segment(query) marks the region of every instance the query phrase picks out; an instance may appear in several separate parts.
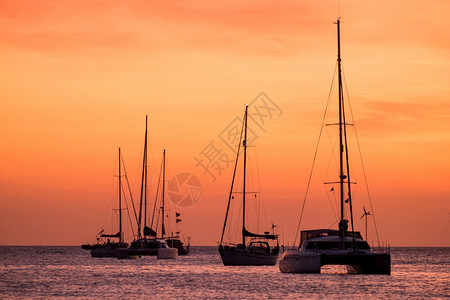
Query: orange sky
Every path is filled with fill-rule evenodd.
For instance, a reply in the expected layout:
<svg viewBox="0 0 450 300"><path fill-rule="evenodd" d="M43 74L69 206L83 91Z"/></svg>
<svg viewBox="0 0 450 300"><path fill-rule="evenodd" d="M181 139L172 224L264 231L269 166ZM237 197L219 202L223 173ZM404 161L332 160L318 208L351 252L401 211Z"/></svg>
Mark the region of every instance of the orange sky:
<svg viewBox="0 0 450 300"><path fill-rule="evenodd" d="M100 217L116 171L117 148L121 145L132 186L137 192L145 121L145 115L149 114L149 129L151 185L156 183L162 149L167 148L169 177L186 171L195 175L202 181L203 195L194 206L181 209L183 230L195 245L215 245L220 238L231 176L231 167L213 182L193 160L212 141L219 143L219 135L262 90L281 108L282 114L268 121L256 142L258 166L267 220L276 224L285 243L293 241L311 164L336 61L336 29L333 23L338 15L338 1L240 1L238 5L223 1L152 2L148 1L46 1L0 1L0 87L2 96L0 102L0 245L75 245L94 241L100 226ZM370 4L341 0L340 7L342 22L342 48L343 64L381 240L395 246L450 246L450 160L448 154L450 147L450 55L448 1L378 1ZM317 169L317 185L308 201L302 226L307 229L331 226L332 213L321 181L323 177ZM355 211L356 230L364 231L360 204ZM374 240L374 230L369 226L369 242ZM358 194L365 188L361 179Z"/></svg>

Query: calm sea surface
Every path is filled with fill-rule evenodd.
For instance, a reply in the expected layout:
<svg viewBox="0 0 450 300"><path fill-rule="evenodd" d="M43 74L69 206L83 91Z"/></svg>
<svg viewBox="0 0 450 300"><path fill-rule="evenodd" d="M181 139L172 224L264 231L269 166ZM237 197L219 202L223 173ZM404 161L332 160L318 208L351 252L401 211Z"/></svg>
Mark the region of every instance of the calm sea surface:
<svg viewBox="0 0 450 300"><path fill-rule="evenodd" d="M297 298L326 299L350 298L355 299L411 299L450 298L450 248L391 248L392 260L392 276L380 275L357 275L345 274L344 266L331 266L322 268L322 274L284 274L279 272L278 266L252 267L227 267L223 266L216 247L192 247L190 256L180 256L178 260L159 260L155 257L145 257L133 260L119 260L112 258L91 258L90 252L77 247L0 247L0 298L87 298L214 298L223 299L238 298L242 299L275 298L293 299Z"/></svg>

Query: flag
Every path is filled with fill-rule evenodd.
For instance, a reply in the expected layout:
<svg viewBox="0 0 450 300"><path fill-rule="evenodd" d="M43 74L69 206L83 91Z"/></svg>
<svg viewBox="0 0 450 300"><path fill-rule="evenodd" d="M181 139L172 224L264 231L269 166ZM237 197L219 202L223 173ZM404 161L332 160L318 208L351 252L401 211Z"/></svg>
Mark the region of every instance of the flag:
<svg viewBox="0 0 450 300"><path fill-rule="evenodd" d="M182 220L177 218L176 221L176 223L178 223L182 221Z"/></svg>
<svg viewBox="0 0 450 300"><path fill-rule="evenodd" d="M330 192L333 191L334 191L334 187L332 187L330 191Z"/></svg>
<svg viewBox="0 0 450 300"><path fill-rule="evenodd" d="M179 217L180 215L180 213L176 212L176 217Z"/></svg>

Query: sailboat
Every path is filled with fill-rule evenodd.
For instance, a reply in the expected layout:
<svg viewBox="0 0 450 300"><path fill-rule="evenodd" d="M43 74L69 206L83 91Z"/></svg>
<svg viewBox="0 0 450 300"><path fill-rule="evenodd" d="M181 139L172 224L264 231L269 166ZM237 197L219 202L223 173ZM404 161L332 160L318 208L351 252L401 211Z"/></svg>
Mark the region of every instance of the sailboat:
<svg viewBox="0 0 450 300"><path fill-rule="evenodd" d="M340 19L337 19L337 31L338 53L337 63L338 75L339 115L339 123L334 125L339 125L339 143L338 147L339 159L339 175L336 183L339 184L340 215L338 225L338 229L321 229L301 231L300 238L300 243L298 249L288 250L284 252L279 263L279 268L281 272L290 273L320 273L321 267L325 265L346 265L348 273L379 274L390 274L390 255L388 247L378 252L374 251L364 239L359 232L354 231L352 204L351 184L349 166L349 157L347 141L347 126L344 105L344 101L342 83L340 40ZM349 221L345 216L345 211L347 207L350 213L351 231L349 231Z"/></svg>
<svg viewBox="0 0 450 300"><path fill-rule="evenodd" d="M226 266L237 265L275 265L277 261L279 252L278 239L277 235L266 232L263 234L258 234L250 232L246 229L246 181L247 147L247 125L248 105L246 105L243 126L244 139L242 141L242 131L237 152L232 182L231 185L226 213L219 248L219 252L224 265ZM237 244L224 244L224 236L229 215L230 203L233 197L233 189L240 151L241 144L243 148L243 179L242 202L242 220L241 243ZM270 248L269 241L276 240L277 244L275 247Z"/></svg>
<svg viewBox="0 0 450 300"><path fill-rule="evenodd" d="M117 258L120 259L141 257L142 256L161 255L161 258L174 258L178 255L172 250L163 250L169 248L167 242L162 238L156 238L156 231L147 226L147 170L147 151L148 129L148 116L146 116L146 123L144 147L143 164L141 182L140 202L139 207L139 213L136 217L137 227L137 235L127 248L121 249L117 252Z"/></svg>
<svg viewBox="0 0 450 300"><path fill-rule="evenodd" d="M107 234L103 233L103 229L99 234L97 244L92 245L91 252L91 257L117 257L117 249L121 248L125 248L129 245L123 241L122 220L122 196L121 169L121 148L118 149L119 155L119 168L118 166L119 174L119 189L118 200L119 206L118 210L119 214L119 231L115 234ZM104 238L108 238L106 242L101 242ZM110 238L118 240L111 242Z"/></svg>

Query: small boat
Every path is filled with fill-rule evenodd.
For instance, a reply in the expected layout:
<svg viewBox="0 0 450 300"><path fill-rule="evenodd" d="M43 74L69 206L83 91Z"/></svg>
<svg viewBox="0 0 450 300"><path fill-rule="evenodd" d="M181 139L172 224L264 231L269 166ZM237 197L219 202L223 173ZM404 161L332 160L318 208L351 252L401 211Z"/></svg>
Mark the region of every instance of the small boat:
<svg viewBox="0 0 450 300"><path fill-rule="evenodd" d="M177 232L177 235L176 235L165 237L166 241L169 246L169 247L178 249L178 255L189 255L190 251L190 239L188 236L188 243L185 247L183 240L182 242L179 235L179 232Z"/></svg>
<svg viewBox="0 0 450 300"><path fill-rule="evenodd" d="M166 149L164 149L163 152L162 167L161 165L162 175L162 186L160 202L161 202L161 236L166 240L167 244L170 248L174 248L178 250L178 255L188 255L190 251L190 240L186 247L180 238L180 231L173 232L168 236L166 236L165 227L166 210L165 201L165 196L166 190L165 192L166 172ZM181 222L180 213L175 212L175 222L178 227L178 223Z"/></svg>
<svg viewBox="0 0 450 300"><path fill-rule="evenodd" d="M137 239L131 242L129 247L120 249L118 250L117 257L119 259L131 258L135 258L143 256L158 256L162 256L162 258L176 258L179 252L173 251L178 249L171 248L174 250L160 250L169 248L169 247L165 239L161 239L152 237L145 237L140 239Z"/></svg>
<svg viewBox="0 0 450 300"><path fill-rule="evenodd" d="M321 267L325 265L346 265L348 273L377 274L390 274L391 269L390 260L390 255L388 247L378 252L374 251L364 239L359 232L354 231L351 186L349 164L349 158L347 140L347 123L345 117L341 69L340 40L340 19L337 20L338 47L338 54L337 63L338 69L339 123L334 125L339 125L339 143L337 152L339 153L339 172L338 180L332 183L339 184L340 217L338 221L338 229L325 229L307 230L301 231L300 238L300 243L298 249L292 249L284 252L279 262L279 268L281 272L288 273L320 273ZM349 221L344 214L347 209L349 213L352 231L349 231ZM364 208L365 215L367 213Z"/></svg>
<svg viewBox="0 0 450 300"><path fill-rule="evenodd" d="M91 251L91 257L117 257L117 249L125 248L129 245L123 241L122 220L122 201L121 194L122 196L121 169L121 150L119 147L119 168L118 166L119 174L119 191L118 198L119 206L118 210L119 214L119 231L115 234L107 234L103 233L104 229L100 231L97 237L97 244L88 244L82 245L82 248ZM109 239L117 239L116 241L112 241ZM106 237L107 241L104 240Z"/></svg>
<svg viewBox="0 0 450 300"><path fill-rule="evenodd" d="M243 128L239 142L231 187L228 202L226 214L219 246L219 252L224 265L227 266L238 265L247 266L270 265L275 265L277 261L279 252L278 239L277 235L266 232L263 234L257 234L250 232L246 229L246 224L245 220L246 216L246 174L247 152L247 126L248 104L245 109ZM229 213L230 203L233 197L233 189L240 151L241 144L243 148L243 180L242 203L242 242L238 244L224 244L224 236L227 224ZM276 246L270 248L269 241L276 241ZM245 135L242 141L242 133Z"/></svg>

